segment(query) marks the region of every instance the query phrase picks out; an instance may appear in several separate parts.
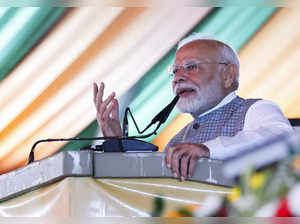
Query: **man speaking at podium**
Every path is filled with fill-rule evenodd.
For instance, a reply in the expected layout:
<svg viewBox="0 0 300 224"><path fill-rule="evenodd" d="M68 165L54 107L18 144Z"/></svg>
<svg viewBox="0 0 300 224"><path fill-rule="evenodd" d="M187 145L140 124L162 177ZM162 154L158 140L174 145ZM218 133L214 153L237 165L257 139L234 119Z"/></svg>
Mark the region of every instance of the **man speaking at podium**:
<svg viewBox="0 0 300 224"><path fill-rule="evenodd" d="M270 137L294 131L277 105L269 101L258 99L244 99L237 96L235 92L238 88L239 66L238 56L231 46L213 37L195 33L179 42L174 63L168 70L173 77L172 85L174 94L180 97L176 105L182 113L189 113L193 116L194 120L183 128L178 134L173 137L165 148L167 166L172 170L174 177L184 180L193 174L196 163L202 157L221 160L240 152L246 146ZM94 83L94 101L97 111L97 120L104 136L121 136L122 132L119 117L118 103L113 93L103 100L104 83L100 83L100 88Z"/></svg>

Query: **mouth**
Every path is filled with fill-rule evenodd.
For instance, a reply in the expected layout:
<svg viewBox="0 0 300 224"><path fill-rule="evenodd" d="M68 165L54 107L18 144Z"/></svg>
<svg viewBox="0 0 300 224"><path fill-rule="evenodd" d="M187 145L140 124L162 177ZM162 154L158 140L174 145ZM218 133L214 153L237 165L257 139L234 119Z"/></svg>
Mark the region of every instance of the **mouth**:
<svg viewBox="0 0 300 224"><path fill-rule="evenodd" d="M177 95L181 97L185 97L190 95L196 92L194 89L190 88L180 88L182 89L178 89L176 92L176 96Z"/></svg>

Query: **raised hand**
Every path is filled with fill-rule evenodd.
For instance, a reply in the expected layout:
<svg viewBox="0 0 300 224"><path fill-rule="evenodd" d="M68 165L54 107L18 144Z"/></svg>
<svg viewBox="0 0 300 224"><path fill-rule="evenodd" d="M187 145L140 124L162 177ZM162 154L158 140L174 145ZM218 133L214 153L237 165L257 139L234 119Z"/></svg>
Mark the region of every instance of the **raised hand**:
<svg viewBox="0 0 300 224"><path fill-rule="evenodd" d="M118 101L114 98L115 96L115 92L111 93L103 102L104 83L102 81L99 88L99 90L96 83L93 84L94 102L96 109L97 113L96 115L97 121L101 129L104 136L107 137L118 137L122 136L122 131L119 118L119 106Z"/></svg>

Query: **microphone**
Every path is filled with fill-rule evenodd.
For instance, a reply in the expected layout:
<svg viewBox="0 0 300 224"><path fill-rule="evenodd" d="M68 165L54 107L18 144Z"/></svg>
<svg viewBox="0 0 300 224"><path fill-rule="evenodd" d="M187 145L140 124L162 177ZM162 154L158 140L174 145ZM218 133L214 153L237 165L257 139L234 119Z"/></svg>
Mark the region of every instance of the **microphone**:
<svg viewBox="0 0 300 224"><path fill-rule="evenodd" d="M159 113L152 119L151 124L153 124L157 122L158 120L161 124L164 123L166 121L169 115L175 106L179 99L179 97L177 94L172 101Z"/></svg>
<svg viewBox="0 0 300 224"><path fill-rule="evenodd" d="M152 133L145 136L138 137L141 138L146 138L152 135L152 134L156 134L156 132L161 125L166 121L169 115L175 106L179 99L179 96L176 95L173 99L163 110L158 113L146 127L141 131L139 128L129 107L126 108L123 120L123 137L128 137L128 112L131 117L134 124L139 134L141 134L145 132L147 130L153 125L157 122L159 121L159 123L155 130ZM137 137L139 136L134 136Z"/></svg>
<svg viewBox="0 0 300 224"><path fill-rule="evenodd" d="M126 110L123 122L123 137L103 137L81 138L78 137L74 138L50 139L39 140L33 144L29 155L28 164L32 163L34 160L34 149L39 143L46 142L66 141L68 142L72 141L103 140L109 140L101 146L96 147L96 151L99 150L106 152L121 152L119 151L126 152L146 152L157 151L158 147L149 143L138 140L135 138L147 138L156 133L160 126L166 121L172 110L175 106L179 99L179 96L175 96L173 100L160 112L153 118L151 122L143 131L139 131L138 127L129 108L126 108ZM129 112L139 133L142 133L147 130L147 129L158 121L159 123L153 132L146 135L136 136L128 136L128 125L127 112Z"/></svg>

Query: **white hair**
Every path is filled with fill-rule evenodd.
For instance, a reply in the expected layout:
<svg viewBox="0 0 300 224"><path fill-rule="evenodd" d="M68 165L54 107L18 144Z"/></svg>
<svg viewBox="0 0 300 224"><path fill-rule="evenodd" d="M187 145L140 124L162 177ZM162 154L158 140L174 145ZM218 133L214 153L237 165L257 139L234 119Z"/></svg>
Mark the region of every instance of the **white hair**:
<svg viewBox="0 0 300 224"><path fill-rule="evenodd" d="M192 34L185 38L180 41L177 46L177 51L182 47L187 44L194 41L203 40L212 40L220 43L224 46L221 50L221 57L227 60L228 63L235 64L237 67L237 73L236 78L233 84L234 89L237 89L239 85L239 70L240 66L239 59L238 55L234 48L229 44L221 40L216 38L215 36L211 35L204 34L200 33L192 33Z"/></svg>

